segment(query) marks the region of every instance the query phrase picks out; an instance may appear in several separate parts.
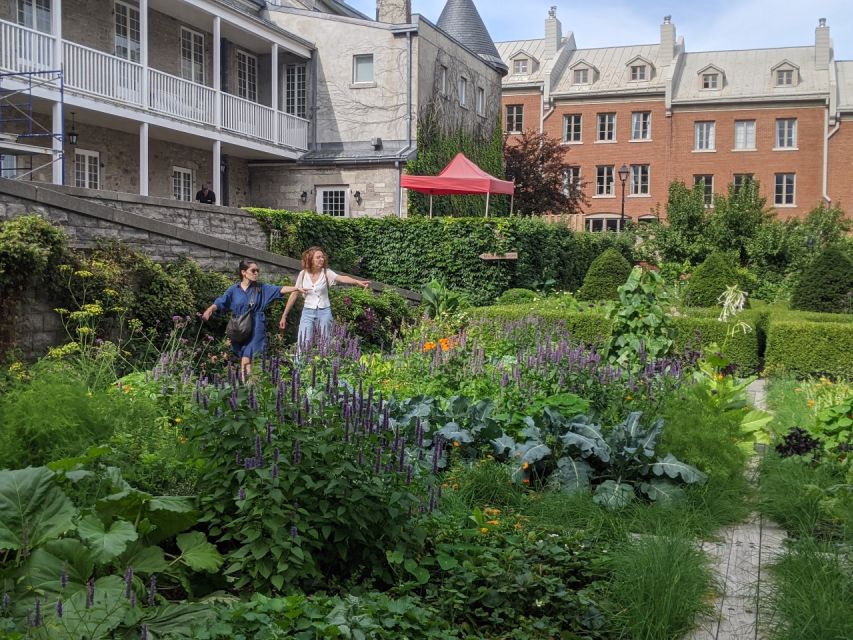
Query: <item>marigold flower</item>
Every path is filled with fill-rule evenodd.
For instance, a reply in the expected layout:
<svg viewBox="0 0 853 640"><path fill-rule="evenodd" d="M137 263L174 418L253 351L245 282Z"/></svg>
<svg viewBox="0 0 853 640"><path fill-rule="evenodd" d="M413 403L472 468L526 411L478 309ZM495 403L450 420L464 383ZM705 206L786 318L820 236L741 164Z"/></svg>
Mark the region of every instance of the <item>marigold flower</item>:
<svg viewBox="0 0 853 640"><path fill-rule="evenodd" d="M488 507L483 510L484 514L489 515L498 515L502 512L498 509Z"/></svg>
<svg viewBox="0 0 853 640"><path fill-rule="evenodd" d="M483 535L487 535L489 533L489 529L486 527L482 527L480 530L480 531Z"/></svg>
<svg viewBox="0 0 853 640"><path fill-rule="evenodd" d="M487 524L494 526L497 526L501 523L497 520L494 519L492 520L487 521Z"/></svg>
<svg viewBox="0 0 853 640"><path fill-rule="evenodd" d="M432 341L428 341L424 343L423 350L424 352L428 352L434 350L436 347L436 343Z"/></svg>

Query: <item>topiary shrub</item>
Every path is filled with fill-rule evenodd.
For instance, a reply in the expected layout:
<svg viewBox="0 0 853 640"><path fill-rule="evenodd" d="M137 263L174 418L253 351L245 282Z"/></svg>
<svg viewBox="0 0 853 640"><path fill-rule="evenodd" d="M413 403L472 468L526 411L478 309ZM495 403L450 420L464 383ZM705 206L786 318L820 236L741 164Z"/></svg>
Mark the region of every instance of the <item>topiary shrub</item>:
<svg viewBox="0 0 853 640"><path fill-rule="evenodd" d="M805 268L796 287L794 288L790 305L795 309L824 312L850 313L853 302L853 260L838 247L828 247Z"/></svg>
<svg viewBox="0 0 853 640"><path fill-rule="evenodd" d="M616 248L609 248L599 255L591 264L587 272L582 286L577 297L582 300L605 300L616 299L618 294L618 288L625 283L633 267Z"/></svg>
<svg viewBox="0 0 853 640"><path fill-rule="evenodd" d="M719 297L730 285L741 285L741 279L734 264L724 253L713 253L698 267L689 280L685 297L686 305L692 307L712 307L717 306Z"/></svg>
<svg viewBox="0 0 853 640"><path fill-rule="evenodd" d="M532 302L536 297L536 292L532 290L524 288L513 288L506 291L497 298L496 303L498 305L521 304Z"/></svg>

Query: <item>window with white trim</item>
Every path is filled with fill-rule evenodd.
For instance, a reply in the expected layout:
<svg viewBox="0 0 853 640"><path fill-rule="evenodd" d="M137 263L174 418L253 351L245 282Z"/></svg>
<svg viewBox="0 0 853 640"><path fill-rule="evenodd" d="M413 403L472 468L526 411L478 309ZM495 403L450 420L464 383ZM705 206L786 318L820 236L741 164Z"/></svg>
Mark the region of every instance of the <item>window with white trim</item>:
<svg viewBox="0 0 853 640"><path fill-rule="evenodd" d="M597 141L615 141L616 113L599 113L597 116Z"/></svg>
<svg viewBox="0 0 853 640"><path fill-rule="evenodd" d="M448 91L448 80L447 82L448 74L448 67L441 64L440 71L440 88L441 94L446 95Z"/></svg>
<svg viewBox="0 0 853 640"><path fill-rule="evenodd" d="M204 34L181 26L181 78L200 84L204 84Z"/></svg>
<svg viewBox="0 0 853 640"><path fill-rule="evenodd" d="M630 195L649 195L649 164L643 164L641 165L631 165L630 182Z"/></svg>
<svg viewBox="0 0 853 640"><path fill-rule="evenodd" d="M574 191L580 191L581 187L581 166L569 166L563 173L563 192L567 197Z"/></svg>
<svg viewBox="0 0 853 640"><path fill-rule="evenodd" d="M710 151L715 149L715 121L701 121L695 123L694 150L701 151Z"/></svg>
<svg viewBox="0 0 853 640"><path fill-rule="evenodd" d="M192 200L193 175L190 169L174 166L172 168L172 186L173 198L176 200L191 202Z"/></svg>
<svg viewBox="0 0 853 640"><path fill-rule="evenodd" d="M582 114L570 114L564 116L564 133L563 138L564 142L578 143L582 142Z"/></svg>
<svg viewBox="0 0 853 640"><path fill-rule="evenodd" d="M702 76L702 89L709 90L715 90L719 88L719 73L703 73Z"/></svg>
<svg viewBox="0 0 853 640"><path fill-rule="evenodd" d="M589 73L591 71L587 68L579 68L574 70L573 75L573 84L589 84Z"/></svg>
<svg viewBox="0 0 853 640"><path fill-rule="evenodd" d="M374 59L373 54L363 54L353 56L353 84L366 83L370 83L374 82Z"/></svg>
<svg viewBox="0 0 853 640"><path fill-rule="evenodd" d="M631 77L631 81L643 81L647 79L647 65L632 65L630 68Z"/></svg>
<svg viewBox="0 0 853 640"><path fill-rule="evenodd" d="M257 57L244 51L237 51L237 96L252 102L257 102L257 70L258 66Z"/></svg>
<svg viewBox="0 0 853 640"><path fill-rule="evenodd" d="M115 56L134 62L139 62L141 58L140 29L140 16L138 7L119 1L115 1Z"/></svg>
<svg viewBox="0 0 853 640"><path fill-rule="evenodd" d="M75 149L75 186L78 187L92 189L98 189L100 185L100 167L99 152L80 149Z"/></svg>
<svg viewBox="0 0 853 640"><path fill-rule="evenodd" d="M521 133L523 130L523 105L506 105L506 131L509 133Z"/></svg>
<svg viewBox="0 0 853 640"><path fill-rule="evenodd" d="M596 167L596 185L595 196L612 196L614 193L614 165L600 165Z"/></svg>
<svg viewBox="0 0 853 640"><path fill-rule="evenodd" d="M285 86L285 112L292 115L302 118L307 118L306 83L307 68L305 63L295 63L286 65Z"/></svg>
<svg viewBox="0 0 853 640"><path fill-rule="evenodd" d="M481 115L485 115L485 98L484 89L478 86L476 93L476 110L477 114Z"/></svg>
<svg viewBox="0 0 853 640"><path fill-rule="evenodd" d="M776 86L789 86L793 85L794 75L793 69L778 69L776 72Z"/></svg>
<svg viewBox="0 0 853 640"><path fill-rule="evenodd" d="M797 144L797 118L784 118L776 120L776 149L785 149L796 148Z"/></svg>
<svg viewBox="0 0 853 640"><path fill-rule="evenodd" d="M348 200L348 195L349 189L345 186L336 186L332 187L318 187L316 191L316 212L334 217L345 217L349 215Z"/></svg>
<svg viewBox="0 0 853 640"><path fill-rule="evenodd" d="M750 173L743 173L739 174L734 174L733 179L733 185L736 191L750 183L754 181L754 175Z"/></svg>
<svg viewBox="0 0 853 640"><path fill-rule="evenodd" d="M18 165L17 156L8 154L0 154L0 177L10 179L15 179L18 174Z"/></svg>
<svg viewBox="0 0 853 640"><path fill-rule="evenodd" d="M44 33L51 33L51 0L18 0L17 5L17 10L18 24L31 29Z"/></svg>
<svg viewBox="0 0 853 640"><path fill-rule="evenodd" d="M518 58L513 61L513 74L518 75L523 75L529 73L529 58Z"/></svg>
<svg viewBox="0 0 853 640"><path fill-rule="evenodd" d="M458 97L459 105L466 108L467 98L467 92L468 80L464 76L460 76L458 80Z"/></svg>
<svg viewBox="0 0 853 640"><path fill-rule="evenodd" d="M775 205L786 206L791 206L795 205L795 197L796 177L796 173L777 173L775 176L775 196L774 201Z"/></svg>
<svg viewBox="0 0 853 640"><path fill-rule="evenodd" d="M643 112L632 112L631 140L651 140L651 112L647 111Z"/></svg>
<svg viewBox="0 0 853 640"><path fill-rule="evenodd" d="M735 133L734 148L737 150L752 150L756 149L756 120L735 120Z"/></svg>
<svg viewBox="0 0 853 640"><path fill-rule="evenodd" d="M713 186L713 175L709 174L704 174L700 175L694 175L694 185L701 185L703 189L704 203L705 207L709 208L713 206L713 197L714 193Z"/></svg>
<svg viewBox="0 0 853 640"><path fill-rule="evenodd" d="M606 217L587 218L586 223L587 230L590 232L602 232L609 231L618 232L620 229L620 217L616 216L604 216Z"/></svg>

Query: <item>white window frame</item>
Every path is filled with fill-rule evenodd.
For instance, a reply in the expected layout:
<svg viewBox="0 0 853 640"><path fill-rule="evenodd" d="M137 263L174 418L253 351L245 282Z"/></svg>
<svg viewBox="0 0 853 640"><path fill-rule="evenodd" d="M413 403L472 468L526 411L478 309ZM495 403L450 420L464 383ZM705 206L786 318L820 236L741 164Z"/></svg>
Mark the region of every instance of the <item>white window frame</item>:
<svg viewBox="0 0 853 640"><path fill-rule="evenodd" d="M777 118L775 124L775 143L774 150L793 150L797 149L797 118Z"/></svg>
<svg viewBox="0 0 853 640"><path fill-rule="evenodd" d="M777 69L775 72L775 84L777 87L794 86L794 69Z"/></svg>
<svg viewBox="0 0 853 640"><path fill-rule="evenodd" d="M476 112L478 115L485 116L485 95L484 88L478 87L476 90Z"/></svg>
<svg viewBox="0 0 853 640"><path fill-rule="evenodd" d="M513 62L513 75L525 75L529 74L530 62L528 58L516 58Z"/></svg>
<svg viewBox="0 0 853 640"><path fill-rule="evenodd" d="M720 74L717 72L707 72L702 74L702 80L701 78L702 86L702 90L718 90L720 86Z"/></svg>
<svg viewBox="0 0 853 640"><path fill-rule="evenodd" d="M705 208L713 208L714 186L714 174L694 174L694 185L701 183L703 185L704 203ZM710 178L710 180L706 180L706 178Z"/></svg>
<svg viewBox="0 0 853 640"><path fill-rule="evenodd" d="M791 172L789 173L776 173L774 177L774 205L778 207L796 207L796 173Z"/></svg>
<svg viewBox="0 0 853 640"><path fill-rule="evenodd" d="M75 148L74 155L75 186L90 189L99 189L101 184L100 157L98 151ZM94 183L92 180L92 169L94 169ZM81 168L81 161L83 165Z"/></svg>
<svg viewBox="0 0 853 640"><path fill-rule="evenodd" d="M18 156L9 154L0 154L0 178L15 179L17 178L19 169L17 160Z"/></svg>
<svg viewBox="0 0 853 640"><path fill-rule="evenodd" d="M257 95L258 61L257 56L243 50L237 50L236 54L237 62L237 96L252 102L257 102Z"/></svg>
<svg viewBox="0 0 853 640"><path fill-rule="evenodd" d="M457 83L458 97L459 105L464 108L467 108L467 94L468 80L465 76L460 76Z"/></svg>
<svg viewBox="0 0 853 640"><path fill-rule="evenodd" d="M612 143L616 142L616 126L617 114L614 112L603 112L597 113L596 124L596 142Z"/></svg>
<svg viewBox="0 0 853 640"><path fill-rule="evenodd" d="M357 54L353 56L352 81L353 85L366 85L375 83L375 61L373 53L369 54ZM365 63L369 61L370 64L369 69L369 77L362 77L360 74L360 69L363 70L367 68L358 63Z"/></svg>
<svg viewBox="0 0 853 640"><path fill-rule="evenodd" d="M585 85L590 84L590 69L586 67L582 67L573 70L573 84L580 85Z"/></svg>
<svg viewBox="0 0 853 640"><path fill-rule="evenodd" d="M350 188L346 185L337 185L335 186L325 186L316 188L316 198L315 205L317 213L334 217L349 217L350 213L349 203L350 199ZM327 211L326 206L328 204L334 206L337 211L340 211L339 206L342 205L343 209L341 213ZM330 201L332 197L337 197L337 202ZM323 198L327 193L331 198Z"/></svg>
<svg viewBox="0 0 853 640"><path fill-rule="evenodd" d="M513 104L511 105L506 105L506 129L507 133L523 133L524 108L524 104ZM516 129L515 125L516 123L521 124Z"/></svg>
<svg viewBox="0 0 853 640"><path fill-rule="evenodd" d="M650 164L637 164L630 166L630 187L629 194L632 196L646 196L650 195Z"/></svg>
<svg viewBox="0 0 853 640"><path fill-rule="evenodd" d="M751 119L749 120L735 120L734 127L734 151L752 151L756 150L756 121Z"/></svg>
<svg viewBox="0 0 853 640"><path fill-rule="evenodd" d="M180 59L181 77L186 80L203 85L205 80L205 57L204 34L200 32L181 26L180 33ZM187 42L189 47L184 47ZM189 53L189 58L184 54Z"/></svg>
<svg viewBox="0 0 853 640"><path fill-rule="evenodd" d="M639 64L637 65L631 65L630 69L631 81L634 82L647 81L647 65L643 64Z"/></svg>
<svg viewBox="0 0 853 640"><path fill-rule="evenodd" d="M647 141L651 140L651 125L652 115L650 111L639 111L632 112L631 141Z"/></svg>
<svg viewBox="0 0 853 640"><path fill-rule="evenodd" d="M567 196L571 195L572 189L581 190L581 167L578 165L571 165L566 168L563 173L563 193Z"/></svg>
<svg viewBox="0 0 853 640"><path fill-rule="evenodd" d="M292 63L286 65L285 74L285 113L291 114L304 119L307 117L307 65L304 63Z"/></svg>
<svg viewBox="0 0 853 640"><path fill-rule="evenodd" d="M594 197L615 197L615 182L614 165L596 165L596 176L595 193Z"/></svg>
<svg viewBox="0 0 853 640"><path fill-rule="evenodd" d="M18 24L45 34L51 33L52 21L52 11L51 0L17 0L17 16Z"/></svg>
<svg viewBox="0 0 853 640"><path fill-rule="evenodd" d="M621 219L620 215L610 214L608 215L594 215L586 218L585 222L585 226L588 232L598 233L601 232L620 232Z"/></svg>
<svg viewBox="0 0 853 640"><path fill-rule="evenodd" d="M701 152L706 152L715 151L715 121L696 121L694 124L694 151Z"/></svg>
<svg viewBox="0 0 853 640"><path fill-rule="evenodd" d="M564 115L563 134L563 143L582 144L582 114L568 114Z"/></svg>
<svg viewBox="0 0 853 640"><path fill-rule="evenodd" d="M448 75L448 67L444 65L440 65L440 91L442 95L447 95L448 91L448 81L447 83Z"/></svg>
<svg viewBox="0 0 853 640"><path fill-rule="evenodd" d="M141 61L141 21L139 7L120 0L114 0L114 56L137 63ZM120 6L126 13L122 20L120 14ZM120 34L120 28L126 31L125 35ZM121 43L121 39L126 39L126 44ZM122 52L126 48L126 55ZM135 29L134 26L134 15L135 17Z"/></svg>
<svg viewBox="0 0 853 640"><path fill-rule="evenodd" d="M192 191L194 182L192 170L184 167L172 166L172 198L179 201L189 202L193 202L193 193Z"/></svg>

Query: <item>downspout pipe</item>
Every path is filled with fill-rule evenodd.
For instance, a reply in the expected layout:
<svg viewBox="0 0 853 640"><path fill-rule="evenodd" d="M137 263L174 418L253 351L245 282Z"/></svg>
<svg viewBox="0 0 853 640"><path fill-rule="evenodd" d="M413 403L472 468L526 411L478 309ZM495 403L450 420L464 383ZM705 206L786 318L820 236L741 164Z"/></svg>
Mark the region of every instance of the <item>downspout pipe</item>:
<svg viewBox="0 0 853 640"><path fill-rule="evenodd" d="M822 192L823 199L827 204L831 204L831 199L828 193L828 150L830 138L834 136L840 128L840 120L837 120L832 130L828 132L824 139L823 152ZM829 121L829 116L828 111L825 111L825 125L824 130L827 130Z"/></svg>
<svg viewBox="0 0 853 640"><path fill-rule="evenodd" d="M317 63L317 50L313 49L311 52L312 78L312 94L313 92L312 109L313 114L312 121L312 135L311 150L317 150L317 130L318 126L317 119L318 110L317 99L318 92Z"/></svg>
<svg viewBox="0 0 853 640"><path fill-rule="evenodd" d="M407 43L407 111L406 115L407 127L407 144L399 153L400 159L395 162L397 172L396 207L396 213L398 218L402 218L402 192L401 181L403 166L403 160L408 154L412 147L412 141L413 119L412 115L413 95L413 49L412 30L406 31Z"/></svg>

